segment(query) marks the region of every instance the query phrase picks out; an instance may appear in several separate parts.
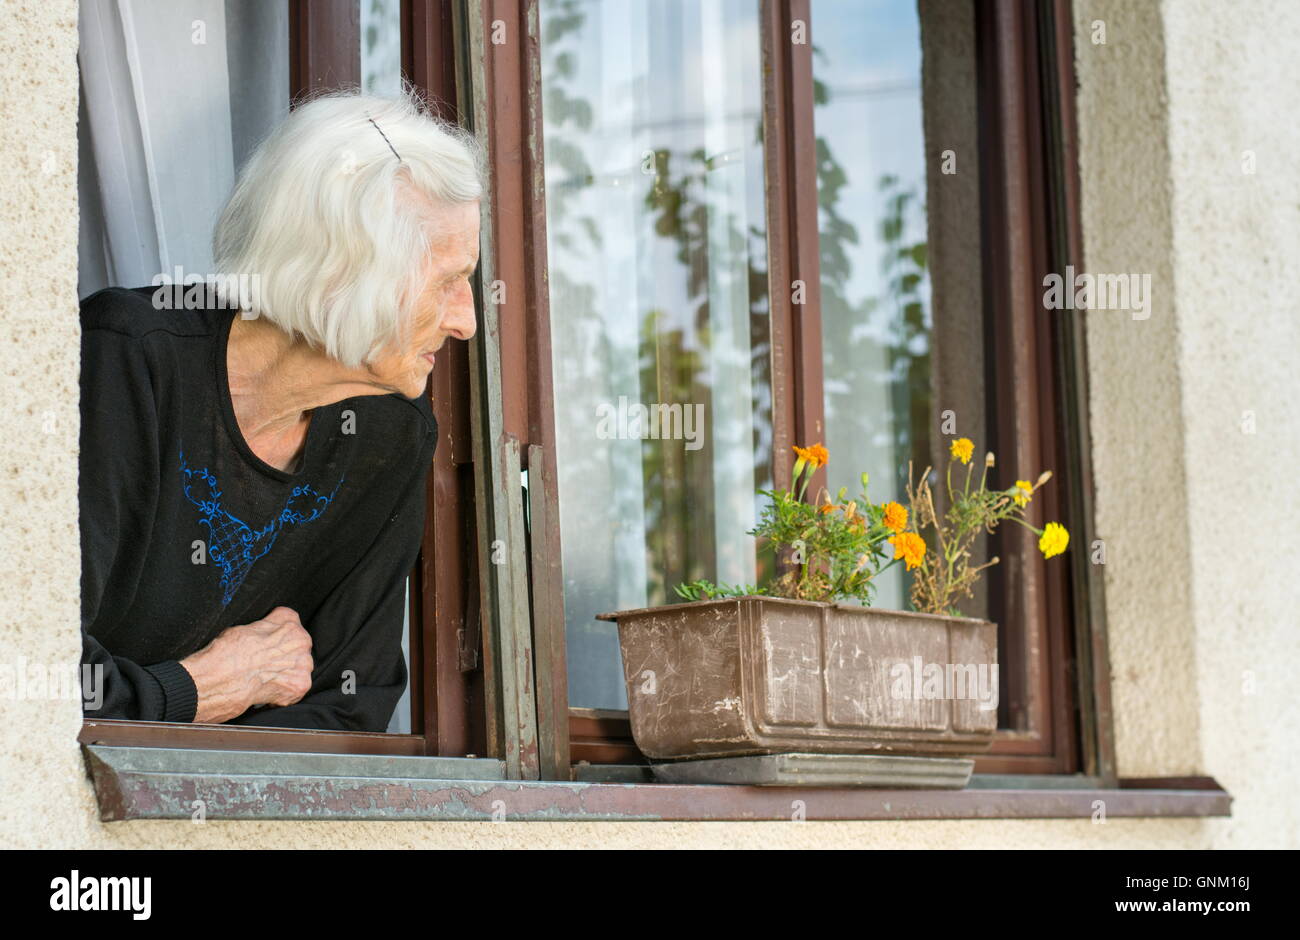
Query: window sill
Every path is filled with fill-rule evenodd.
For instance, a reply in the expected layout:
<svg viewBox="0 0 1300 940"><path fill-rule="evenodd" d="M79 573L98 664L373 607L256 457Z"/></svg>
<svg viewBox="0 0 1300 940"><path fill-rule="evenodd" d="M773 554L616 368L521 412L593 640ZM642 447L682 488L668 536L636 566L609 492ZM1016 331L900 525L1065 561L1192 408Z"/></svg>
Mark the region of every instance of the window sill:
<svg viewBox="0 0 1300 940"><path fill-rule="evenodd" d="M1230 816L1231 797L1211 778L1122 780L1116 790L1059 778L1031 790L1022 778L974 780L965 790L891 790L504 780L500 760L204 751L86 745L85 750L103 821L194 818L201 808L206 820L287 820L292 819L462 821L503 819L513 821L727 821L790 820L795 799L803 802L803 818L811 820L1008 819L1091 819L1103 800L1106 818Z"/></svg>

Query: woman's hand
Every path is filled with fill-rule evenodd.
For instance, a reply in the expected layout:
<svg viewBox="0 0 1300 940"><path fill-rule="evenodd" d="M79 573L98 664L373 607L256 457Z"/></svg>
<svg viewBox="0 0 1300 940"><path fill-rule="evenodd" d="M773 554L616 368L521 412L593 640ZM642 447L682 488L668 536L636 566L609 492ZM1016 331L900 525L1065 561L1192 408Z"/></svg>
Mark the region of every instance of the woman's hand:
<svg viewBox="0 0 1300 940"><path fill-rule="evenodd" d="M259 705L287 706L298 702L310 689L314 663L311 653L312 641L295 611L286 607L276 607L264 619L226 629L205 648L180 661L195 682L199 698L194 723L221 723L238 716L251 707Z"/></svg>

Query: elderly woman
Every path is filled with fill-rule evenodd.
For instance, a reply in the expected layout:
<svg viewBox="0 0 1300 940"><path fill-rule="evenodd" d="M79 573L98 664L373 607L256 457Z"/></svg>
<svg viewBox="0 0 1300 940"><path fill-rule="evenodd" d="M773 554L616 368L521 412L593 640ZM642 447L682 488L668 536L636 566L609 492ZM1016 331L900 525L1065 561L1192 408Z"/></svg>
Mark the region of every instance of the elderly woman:
<svg viewBox="0 0 1300 940"><path fill-rule="evenodd" d="M201 309L161 309L155 288L106 289L83 301L81 490L83 673L101 676L96 717L384 731L408 680L401 647L405 582L422 540L427 476L438 429L424 391L434 360L447 338L468 339L476 329L470 278L478 259L479 156L464 132L435 120L413 97L391 100L348 94L320 97L296 109L250 158L216 227L213 247L221 282L257 285L251 311L235 309L228 291Z"/></svg>

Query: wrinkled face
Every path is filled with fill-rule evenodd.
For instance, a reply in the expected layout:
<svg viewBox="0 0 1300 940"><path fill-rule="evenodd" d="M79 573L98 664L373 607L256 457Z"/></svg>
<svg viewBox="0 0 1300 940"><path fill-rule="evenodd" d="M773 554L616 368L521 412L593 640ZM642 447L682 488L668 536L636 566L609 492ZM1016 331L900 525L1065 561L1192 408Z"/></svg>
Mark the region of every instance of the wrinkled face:
<svg viewBox="0 0 1300 940"><path fill-rule="evenodd" d="M441 210L437 235L431 241L428 275L416 306L410 341L397 348L388 348L370 364L368 371L374 376L374 383L413 399L423 393L438 351L448 337L467 341L476 331L476 321L470 278L478 264L479 238L479 203L469 203Z"/></svg>

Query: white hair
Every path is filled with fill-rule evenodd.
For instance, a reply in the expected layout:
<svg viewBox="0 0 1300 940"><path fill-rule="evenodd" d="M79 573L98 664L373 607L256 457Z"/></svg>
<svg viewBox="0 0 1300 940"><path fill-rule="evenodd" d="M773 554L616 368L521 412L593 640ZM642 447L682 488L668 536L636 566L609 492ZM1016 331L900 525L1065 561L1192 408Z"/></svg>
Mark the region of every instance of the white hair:
<svg viewBox="0 0 1300 940"><path fill-rule="evenodd" d="M353 91L324 94L301 104L261 143L246 164L213 232L214 262L222 284L256 276L257 297L253 312L352 368L369 361L384 345L400 341L425 280L430 242L443 209L479 200L483 192L481 151L471 134L434 116L408 85L397 99L366 96Z"/></svg>

